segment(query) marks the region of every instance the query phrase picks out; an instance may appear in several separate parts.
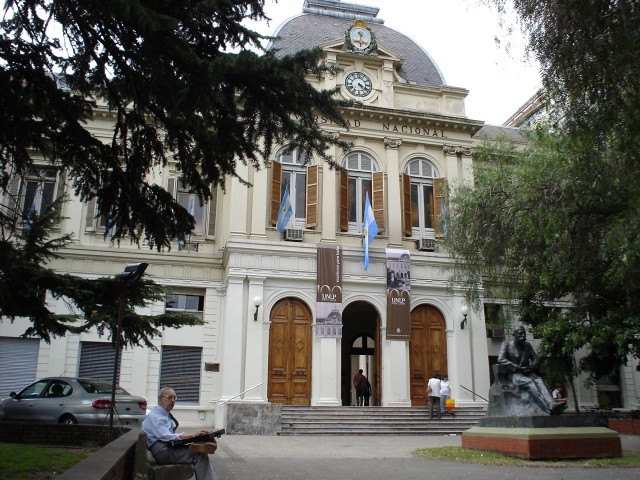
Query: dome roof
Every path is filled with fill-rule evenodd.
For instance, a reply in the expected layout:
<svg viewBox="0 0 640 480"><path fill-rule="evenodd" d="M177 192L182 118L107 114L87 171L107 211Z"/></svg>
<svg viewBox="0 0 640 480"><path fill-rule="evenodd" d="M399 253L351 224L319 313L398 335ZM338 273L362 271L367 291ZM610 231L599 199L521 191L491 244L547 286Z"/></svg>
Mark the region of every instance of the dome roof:
<svg viewBox="0 0 640 480"><path fill-rule="evenodd" d="M313 48L323 43L343 39L347 30L353 25L354 19L310 13L304 13L286 20L274 34L275 38L269 48L277 50L276 55L280 57L305 49ZM435 63L422 47L405 35L378 23L368 23L367 25L375 34L378 45L389 49L401 56L404 62L397 72L406 80L419 85L439 87L445 85L444 77Z"/></svg>

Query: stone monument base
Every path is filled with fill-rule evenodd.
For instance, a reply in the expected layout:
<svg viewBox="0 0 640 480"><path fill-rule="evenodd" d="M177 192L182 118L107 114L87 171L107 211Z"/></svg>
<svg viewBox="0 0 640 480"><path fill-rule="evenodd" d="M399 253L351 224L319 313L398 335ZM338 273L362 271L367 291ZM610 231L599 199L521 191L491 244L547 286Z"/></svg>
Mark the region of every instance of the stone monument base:
<svg viewBox="0 0 640 480"><path fill-rule="evenodd" d="M608 428L584 425L593 419L585 420L584 417L487 417L481 420L480 426L467 429L462 435L462 447L495 452L524 459L537 460L595 458L621 457L622 453L620 437L618 433Z"/></svg>

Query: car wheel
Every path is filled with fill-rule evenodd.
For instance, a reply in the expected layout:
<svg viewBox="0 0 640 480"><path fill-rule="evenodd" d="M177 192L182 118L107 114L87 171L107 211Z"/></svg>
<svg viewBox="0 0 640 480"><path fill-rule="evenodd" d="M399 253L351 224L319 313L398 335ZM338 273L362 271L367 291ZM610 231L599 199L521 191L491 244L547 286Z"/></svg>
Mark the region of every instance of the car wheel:
<svg viewBox="0 0 640 480"><path fill-rule="evenodd" d="M62 417L61 417L58 423L72 425L78 423L76 419L72 416L70 415L66 415Z"/></svg>

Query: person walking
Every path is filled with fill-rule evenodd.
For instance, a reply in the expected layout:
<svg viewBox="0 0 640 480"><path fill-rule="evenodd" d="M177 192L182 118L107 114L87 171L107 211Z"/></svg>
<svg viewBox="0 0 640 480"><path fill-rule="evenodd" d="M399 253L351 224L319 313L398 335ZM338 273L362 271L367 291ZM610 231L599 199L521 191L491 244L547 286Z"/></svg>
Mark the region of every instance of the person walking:
<svg viewBox="0 0 640 480"><path fill-rule="evenodd" d="M367 378L365 380L364 401L364 406L369 406L370 404L371 390L371 385Z"/></svg>
<svg viewBox="0 0 640 480"><path fill-rule="evenodd" d="M184 433L180 434L175 432L180 423L169 413L174 407L178 397L171 387L163 387L160 391L158 397L158 405L153 408L142 423L142 430L146 435L146 444L155 460L160 464L191 464L194 470L196 480L214 480L214 474L209 460L208 453L213 453L214 449L210 449L200 453L191 452L188 446L178 446L172 447L170 443L175 440L183 440L196 437L202 434L208 434L206 430L191 434Z"/></svg>
<svg viewBox="0 0 640 480"><path fill-rule="evenodd" d="M429 419L432 419L433 415L434 408L435 406L436 417L439 418L440 416L440 397L441 383L438 374L434 373L428 382L427 389L428 395L429 415Z"/></svg>
<svg viewBox="0 0 640 480"><path fill-rule="evenodd" d="M440 414L443 415L449 414L446 410L446 400L451 396L450 384L448 379L448 375L443 374L440 382Z"/></svg>
<svg viewBox="0 0 640 480"><path fill-rule="evenodd" d="M355 376L354 374L353 383L356 393L356 400L357 406L364 406L365 393L366 395L368 381L367 377L363 374L363 370L360 368L358 372Z"/></svg>

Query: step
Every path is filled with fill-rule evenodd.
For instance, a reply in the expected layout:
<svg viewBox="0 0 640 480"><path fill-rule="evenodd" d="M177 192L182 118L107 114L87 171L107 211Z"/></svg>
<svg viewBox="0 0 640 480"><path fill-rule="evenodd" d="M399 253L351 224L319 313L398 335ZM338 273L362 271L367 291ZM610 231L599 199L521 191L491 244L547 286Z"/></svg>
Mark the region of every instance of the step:
<svg viewBox="0 0 640 480"><path fill-rule="evenodd" d="M281 435L445 435L458 435L479 423L479 418L485 415L485 409L481 407L457 407L453 416L446 415L441 418L429 419L429 409L425 407L333 407L283 406Z"/></svg>

